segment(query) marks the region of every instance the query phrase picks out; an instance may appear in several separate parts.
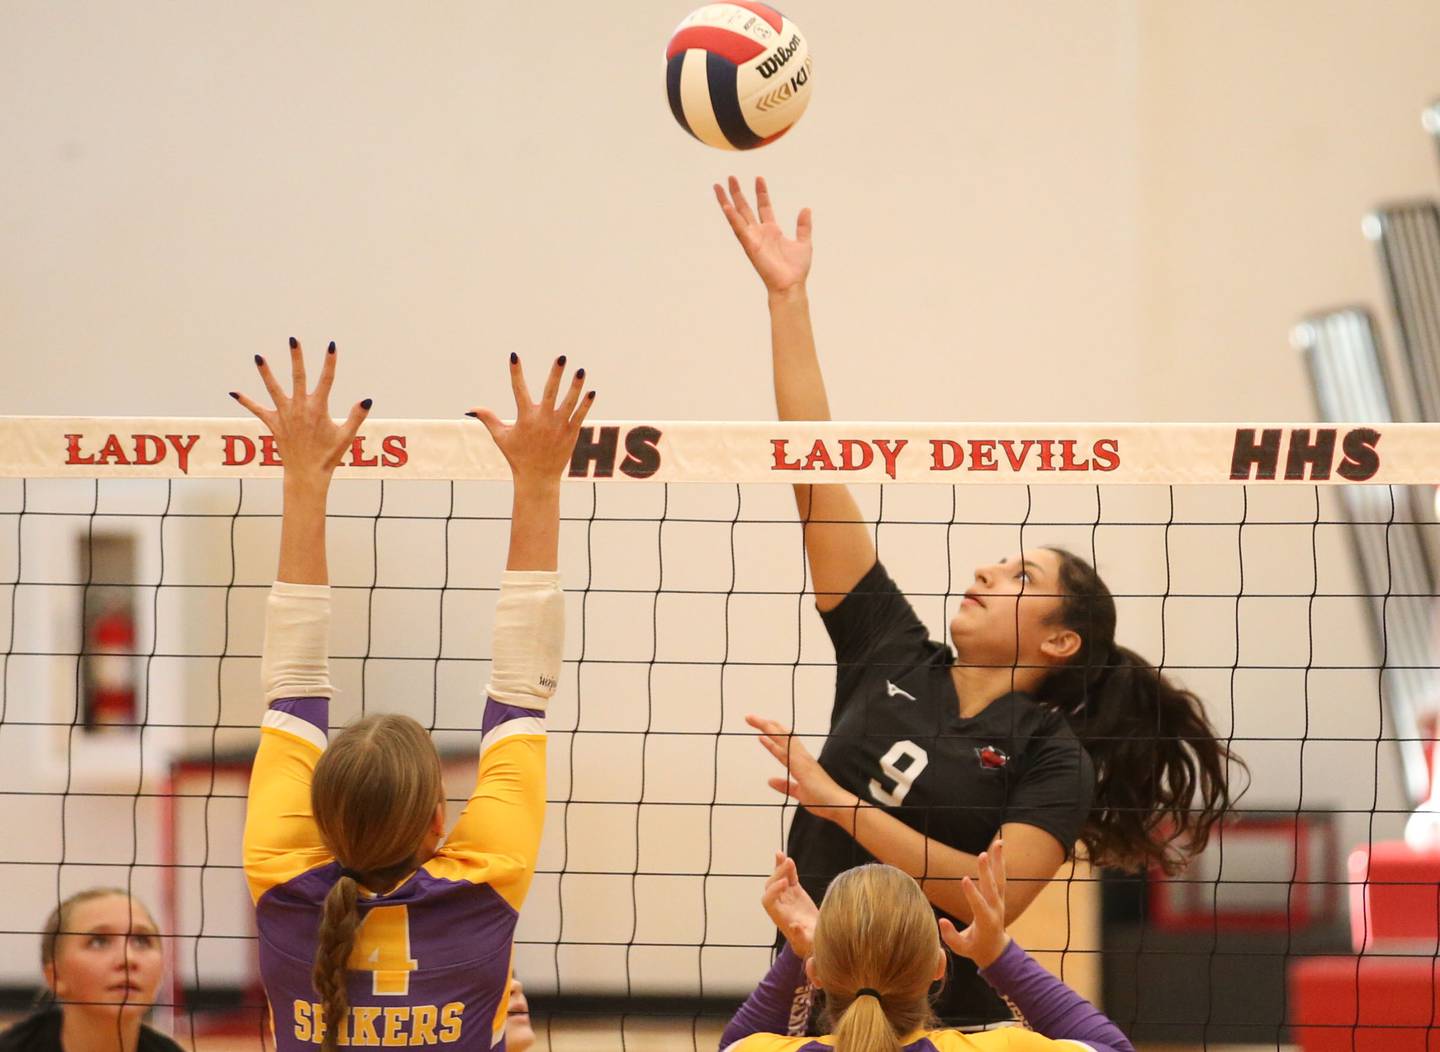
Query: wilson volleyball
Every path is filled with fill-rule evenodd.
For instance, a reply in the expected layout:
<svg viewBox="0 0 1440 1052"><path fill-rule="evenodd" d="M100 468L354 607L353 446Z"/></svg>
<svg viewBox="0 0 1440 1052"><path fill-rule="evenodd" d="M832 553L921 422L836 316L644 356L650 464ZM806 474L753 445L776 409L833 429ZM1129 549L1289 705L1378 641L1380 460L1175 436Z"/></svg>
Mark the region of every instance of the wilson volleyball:
<svg viewBox="0 0 1440 1052"><path fill-rule="evenodd" d="M667 50L667 95L675 120L690 134L708 146L738 151L762 146L784 134L801 117L810 99L812 62L807 43L797 27L772 7L750 0L706 4L684 19L671 37Z"/></svg>

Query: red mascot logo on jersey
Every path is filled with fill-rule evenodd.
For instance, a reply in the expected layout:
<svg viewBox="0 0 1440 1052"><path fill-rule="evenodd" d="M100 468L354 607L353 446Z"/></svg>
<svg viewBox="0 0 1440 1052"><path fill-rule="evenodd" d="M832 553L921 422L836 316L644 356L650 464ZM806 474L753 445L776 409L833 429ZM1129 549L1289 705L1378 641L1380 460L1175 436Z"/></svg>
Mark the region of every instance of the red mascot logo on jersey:
<svg viewBox="0 0 1440 1052"><path fill-rule="evenodd" d="M1008 754L992 746L988 745L983 747L977 747L975 751L981 767L985 769L1002 769L1008 765L1009 759Z"/></svg>

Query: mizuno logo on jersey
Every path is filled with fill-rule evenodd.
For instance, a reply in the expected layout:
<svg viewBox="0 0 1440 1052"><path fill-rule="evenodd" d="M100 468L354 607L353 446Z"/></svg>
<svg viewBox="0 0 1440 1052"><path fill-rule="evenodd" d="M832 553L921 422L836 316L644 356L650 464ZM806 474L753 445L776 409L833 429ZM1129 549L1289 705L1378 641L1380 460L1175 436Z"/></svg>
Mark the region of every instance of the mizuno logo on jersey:
<svg viewBox="0 0 1440 1052"><path fill-rule="evenodd" d="M1001 769L1008 765L1009 759L1008 755L993 746L988 745L983 747L978 747L975 751L981 767L985 769Z"/></svg>
<svg viewBox="0 0 1440 1052"><path fill-rule="evenodd" d="M916 700L915 696L896 686L894 683L887 680L887 693L889 697L901 696L912 701Z"/></svg>

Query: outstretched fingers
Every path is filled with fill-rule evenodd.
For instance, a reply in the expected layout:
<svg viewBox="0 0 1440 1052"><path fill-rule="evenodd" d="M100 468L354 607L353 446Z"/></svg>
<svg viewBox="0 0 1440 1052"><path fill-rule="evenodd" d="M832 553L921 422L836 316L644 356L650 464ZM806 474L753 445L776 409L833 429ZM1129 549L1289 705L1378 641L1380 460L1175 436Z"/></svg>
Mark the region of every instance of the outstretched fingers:
<svg viewBox="0 0 1440 1052"><path fill-rule="evenodd" d="M540 406L542 410L551 411L555 409L557 396L560 384L563 377L566 360L566 355L560 355L552 365L548 375L543 389Z"/></svg>
<svg viewBox="0 0 1440 1052"><path fill-rule="evenodd" d="M731 175L728 180L729 193L736 211L747 226L755 224L757 220L745 196L739 179Z"/></svg>
<svg viewBox="0 0 1440 1052"><path fill-rule="evenodd" d="M725 192L719 184L715 184L714 189L721 209L736 238L744 244L748 225L729 199Z"/></svg>
<svg viewBox="0 0 1440 1052"><path fill-rule="evenodd" d="M292 371L292 398L303 398L307 391L307 378L303 350L298 340L290 336L289 343Z"/></svg>
<svg viewBox="0 0 1440 1052"><path fill-rule="evenodd" d="M799 783L792 779L779 777L774 777L767 780L767 784L773 789L790 798L799 800L801 790Z"/></svg>
<svg viewBox="0 0 1440 1052"><path fill-rule="evenodd" d="M745 720L751 726L767 735L789 735L789 729L779 722L773 719L753 714L747 714Z"/></svg>
<svg viewBox="0 0 1440 1052"><path fill-rule="evenodd" d="M495 412L485 407L478 407L471 410L467 415L479 420L486 428L498 445L507 427Z"/></svg>
<svg viewBox="0 0 1440 1052"><path fill-rule="evenodd" d="M812 240L813 226L813 221L811 209L807 207L801 209L797 219L796 232L797 240L808 243Z"/></svg>
<svg viewBox="0 0 1440 1052"><path fill-rule="evenodd" d="M569 425L571 431L577 434L585 419L593 406L597 393L594 389L586 393L575 412L570 416Z"/></svg>
<svg viewBox="0 0 1440 1052"><path fill-rule="evenodd" d="M585 370L583 367L576 370L559 410L568 423L574 415L584 387Z"/></svg>
<svg viewBox="0 0 1440 1052"><path fill-rule="evenodd" d="M985 916L987 912L993 912L993 906L976 885L972 878L966 876L961 879L961 889L964 896L971 907L973 918L980 918Z"/></svg>
<svg viewBox="0 0 1440 1052"><path fill-rule="evenodd" d="M368 415L373 401L367 397L353 406L342 426L331 461L331 466L337 466L351 447L361 426Z"/></svg>
<svg viewBox="0 0 1440 1052"><path fill-rule="evenodd" d="M774 213L767 183L763 177L757 177L755 183L756 200L759 220L763 223L769 223L774 222Z"/></svg>
<svg viewBox="0 0 1440 1052"><path fill-rule="evenodd" d="M992 896L996 902L1003 902L1005 887L1005 872L1003 854L1003 843L998 837L981 856L980 873L983 889L987 896Z"/></svg>
<svg viewBox="0 0 1440 1052"><path fill-rule="evenodd" d="M236 400L239 404L266 425L266 427L273 430L274 424L274 411L263 407L241 392L230 392L231 397Z"/></svg>
<svg viewBox="0 0 1440 1052"><path fill-rule="evenodd" d="M254 360L261 379L274 404L278 408L284 404L287 400L272 372L268 363L262 355L256 354Z"/></svg>
<svg viewBox="0 0 1440 1052"><path fill-rule="evenodd" d="M333 384L336 371L336 361L337 355L335 342L331 341L328 346L322 367L320 378L313 393L324 404L328 404L328 400Z"/></svg>
<svg viewBox="0 0 1440 1052"><path fill-rule="evenodd" d="M510 378L516 403L517 413L524 413L529 411L534 404L527 385L521 363L518 354L512 352L509 361Z"/></svg>

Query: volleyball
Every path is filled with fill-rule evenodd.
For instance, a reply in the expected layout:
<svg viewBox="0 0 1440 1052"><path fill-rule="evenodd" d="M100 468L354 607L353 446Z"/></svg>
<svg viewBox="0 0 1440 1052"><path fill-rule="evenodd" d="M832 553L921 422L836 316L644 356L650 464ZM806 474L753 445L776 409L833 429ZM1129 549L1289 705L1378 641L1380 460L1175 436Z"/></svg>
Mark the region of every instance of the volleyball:
<svg viewBox="0 0 1440 1052"><path fill-rule="evenodd" d="M726 150L753 149L773 141L788 131L804 113L810 99L812 62L807 43L799 29L775 9L753 0L730 0L700 7L680 22L667 47L667 92L671 110L679 125L704 144Z"/></svg>

